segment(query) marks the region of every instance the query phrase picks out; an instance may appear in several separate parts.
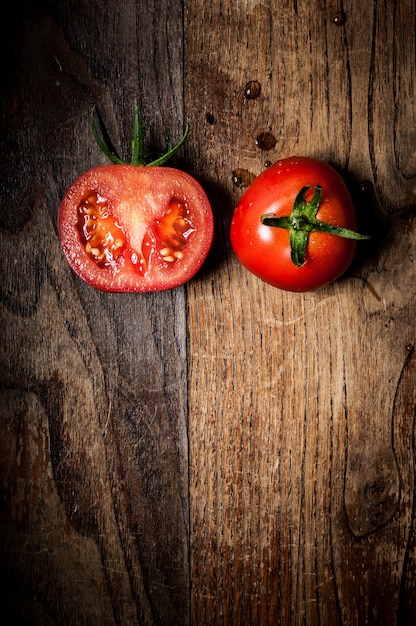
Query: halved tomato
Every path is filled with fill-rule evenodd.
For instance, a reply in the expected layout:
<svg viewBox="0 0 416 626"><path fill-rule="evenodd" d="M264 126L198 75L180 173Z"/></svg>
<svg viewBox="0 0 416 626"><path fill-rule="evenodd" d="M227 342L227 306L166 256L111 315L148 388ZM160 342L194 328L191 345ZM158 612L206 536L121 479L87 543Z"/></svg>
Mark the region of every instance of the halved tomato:
<svg viewBox="0 0 416 626"><path fill-rule="evenodd" d="M84 280L97 289L113 292L146 292L170 289L185 283L198 271L206 257L212 242L213 234L213 219L210 204L204 191L197 181L185 172L170 167L111 164L91 169L79 177L69 188L63 198L59 209L58 226L62 247L72 269Z"/></svg>
<svg viewBox="0 0 416 626"><path fill-rule="evenodd" d="M113 164L90 169L73 182L61 201L58 218L58 229L63 250L72 269L84 280L97 289L112 292L146 292L170 289L185 283L199 270L209 251L213 237L213 216L207 196L197 181L185 172L164 165L184 145L189 129L175 146L169 140L167 152L156 155L145 152L144 131L136 104L134 111L134 128L131 163L127 164L118 156L98 113L102 134L98 132L91 114L91 129L98 146Z"/></svg>

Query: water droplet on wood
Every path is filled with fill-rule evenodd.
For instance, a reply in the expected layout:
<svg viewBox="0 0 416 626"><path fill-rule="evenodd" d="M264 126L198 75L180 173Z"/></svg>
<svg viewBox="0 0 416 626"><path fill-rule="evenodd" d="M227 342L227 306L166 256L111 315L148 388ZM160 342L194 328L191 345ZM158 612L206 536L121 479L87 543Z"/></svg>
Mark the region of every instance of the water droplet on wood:
<svg viewBox="0 0 416 626"><path fill-rule="evenodd" d="M361 192L364 194L369 196L373 194L373 184L370 180L365 180L360 183L359 187Z"/></svg>
<svg viewBox="0 0 416 626"><path fill-rule="evenodd" d="M242 168L236 168L232 173L232 180L235 185L243 187L247 187L253 182L256 177L253 173L246 169Z"/></svg>
<svg viewBox="0 0 416 626"><path fill-rule="evenodd" d="M245 91L244 91L246 99L254 99L258 98L261 92L261 87L260 83L256 80L253 80L248 82L245 87Z"/></svg>
<svg viewBox="0 0 416 626"><path fill-rule="evenodd" d="M346 22L346 15L343 11L339 11L341 12L336 13L333 18L333 23L338 26L341 26L345 24Z"/></svg>
<svg viewBox="0 0 416 626"><path fill-rule="evenodd" d="M259 134L256 139L256 144L260 149L264 151L268 151L274 148L277 142L276 138L271 132L267 131Z"/></svg>

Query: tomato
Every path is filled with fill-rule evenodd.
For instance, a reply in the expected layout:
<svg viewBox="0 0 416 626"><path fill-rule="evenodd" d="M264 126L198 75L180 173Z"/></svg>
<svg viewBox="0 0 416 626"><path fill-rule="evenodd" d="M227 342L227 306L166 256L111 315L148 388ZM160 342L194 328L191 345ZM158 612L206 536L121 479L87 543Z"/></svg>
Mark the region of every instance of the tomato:
<svg viewBox="0 0 416 626"><path fill-rule="evenodd" d="M95 138L114 164L100 166L90 169L72 183L61 201L58 218L58 229L63 250L72 269L86 282L99 290L111 292L146 292L170 289L185 283L199 270L209 251L213 236L213 216L207 196L197 181L185 172L162 165L182 145L186 133L179 144L151 163L144 164L142 141L135 136L139 148L133 160L136 164L126 164L112 151L98 140L95 130ZM142 130L136 126L135 133Z"/></svg>
<svg viewBox="0 0 416 626"><path fill-rule="evenodd" d="M61 202L58 223L62 247L72 269L89 284L103 291L155 291L173 288L189 280L200 268L209 250L213 235L213 221L210 206L206 196L199 184L189 175L176 169L167 167L141 167L129 165L105 165L91 169L79 177L70 187Z"/></svg>
<svg viewBox="0 0 416 626"><path fill-rule="evenodd" d="M278 288L296 292L313 291L337 279L349 266L356 252L356 241L368 237L356 233L357 223L355 210L346 185L341 176L326 163L308 157L291 157L277 162L262 172L243 194L234 212L230 230L231 244L238 259L247 269L264 281Z"/></svg>

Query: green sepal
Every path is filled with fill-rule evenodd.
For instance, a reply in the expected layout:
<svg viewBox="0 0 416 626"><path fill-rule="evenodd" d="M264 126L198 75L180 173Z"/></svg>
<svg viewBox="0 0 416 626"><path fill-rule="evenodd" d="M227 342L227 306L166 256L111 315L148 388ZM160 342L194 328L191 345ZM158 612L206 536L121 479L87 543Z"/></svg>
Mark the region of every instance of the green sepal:
<svg viewBox="0 0 416 626"><path fill-rule="evenodd" d="M304 231L300 230L290 229L290 238L291 258L292 262L295 266L300 267L305 263L306 250L309 237L309 232Z"/></svg>
<svg viewBox="0 0 416 626"><path fill-rule="evenodd" d="M311 220L312 230L316 232L319 232L332 234L346 238L356 240L366 240L370 239L370 237L342 227L335 226L331 224L319 221L315 219L316 220Z"/></svg>
<svg viewBox="0 0 416 626"><path fill-rule="evenodd" d="M183 136L177 144L173 145L169 137L166 152L157 156L153 153L145 153L144 132L144 127L140 119L139 110L136 104L134 110L134 127L132 143L132 151L130 164L137 166L160 166L165 164L178 152L185 142L190 128L186 126ZM94 123L93 115L97 107L94 107L90 117L90 124L93 136L99 148L113 164L122 164L126 166L127 162L120 158L108 134L102 119L98 111L97 112L101 135Z"/></svg>
<svg viewBox="0 0 416 626"><path fill-rule="evenodd" d="M159 166L163 165L168 161L178 152L185 142L189 132L189 128L190 127L186 126L184 133L182 137L179 142L174 146L170 140L168 142L168 151L162 155L158 158L146 164L146 165L151 166Z"/></svg>
<svg viewBox="0 0 416 626"><path fill-rule="evenodd" d="M142 165L145 163L144 152L144 128L141 122L139 112L137 105L135 105L134 110L134 130L132 142L132 148L131 165Z"/></svg>
<svg viewBox="0 0 416 626"><path fill-rule="evenodd" d="M322 196L322 189L320 185L304 186L297 195L290 216L277 217L275 214L265 214L261 216L261 222L265 225L289 230L290 234L291 260L297 267L301 267L305 263L306 251L310 232L318 232L327 233L355 240L364 240L369 239L369 236L359 234L351 230L326 223L319 220L316 217L320 204ZM310 189L314 189L313 197L307 202L306 197Z"/></svg>

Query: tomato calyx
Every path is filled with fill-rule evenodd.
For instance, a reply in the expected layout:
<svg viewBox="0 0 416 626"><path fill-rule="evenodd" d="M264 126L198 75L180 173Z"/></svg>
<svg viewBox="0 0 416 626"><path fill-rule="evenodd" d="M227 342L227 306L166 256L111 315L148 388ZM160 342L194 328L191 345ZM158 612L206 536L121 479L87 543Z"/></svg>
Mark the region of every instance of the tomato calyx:
<svg viewBox="0 0 416 626"><path fill-rule="evenodd" d="M128 163L120 157L108 134L102 119L97 109L97 112L101 133L100 135L93 119L95 106L90 117L90 124L92 133L97 144L100 149L113 164L141 166L161 166L165 164L178 152L185 142L190 128L186 126L183 136L175 146L168 135L168 143L166 152L161 154L149 153L145 152L144 127L140 119L139 111L137 105L134 106L134 127L132 143L131 161Z"/></svg>
<svg viewBox="0 0 416 626"><path fill-rule="evenodd" d="M310 233L315 232L327 233L350 239L359 240L369 239L368 235L363 235L348 229L323 222L316 217L321 202L322 194L322 187L319 185L306 185L297 193L291 215L279 217L272 213L263 214L261 217L261 223L267 226L289 230L290 238L291 259L294 265L301 268L306 262L306 251ZM313 189L312 198L310 196Z"/></svg>

